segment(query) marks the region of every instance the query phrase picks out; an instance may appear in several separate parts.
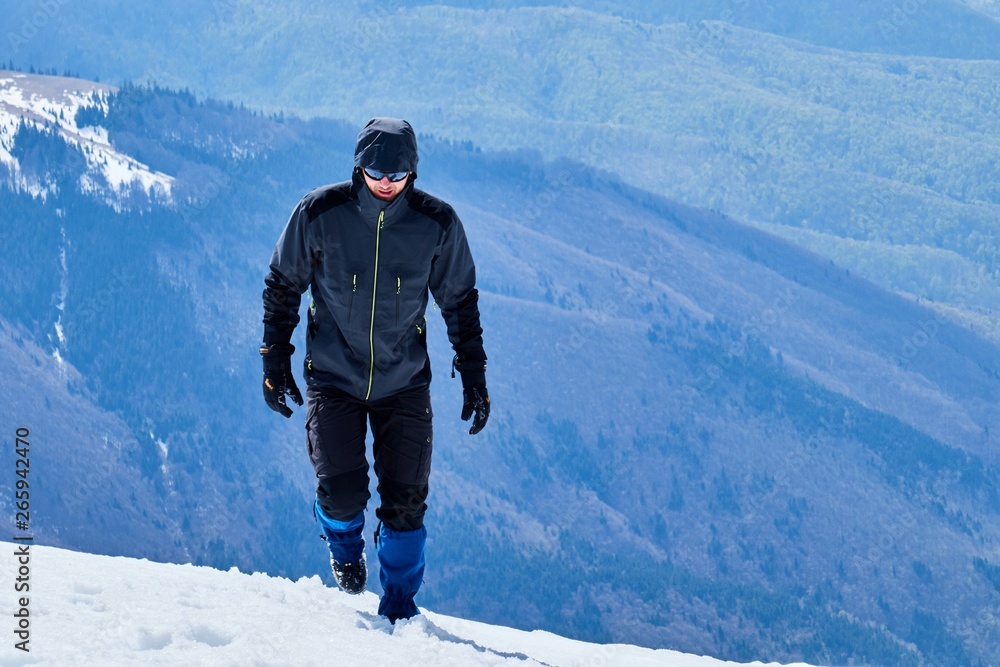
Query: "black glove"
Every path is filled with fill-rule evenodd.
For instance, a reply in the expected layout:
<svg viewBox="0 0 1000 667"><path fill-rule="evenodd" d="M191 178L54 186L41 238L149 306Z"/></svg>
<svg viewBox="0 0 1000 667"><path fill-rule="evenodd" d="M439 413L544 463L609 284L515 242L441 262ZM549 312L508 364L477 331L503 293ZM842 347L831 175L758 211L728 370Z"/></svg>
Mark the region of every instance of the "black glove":
<svg viewBox="0 0 1000 667"><path fill-rule="evenodd" d="M456 368L461 375L463 387L463 406L461 417L462 421L467 421L475 414L469 433L474 435L480 432L485 426L488 420L490 412L490 400L485 381L486 362L477 360L463 360L456 354L452 366L452 377L454 377Z"/></svg>
<svg viewBox="0 0 1000 667"><path fill-rule="evenodd" d="M300 392L296 385L291 369L291 356L294 351L294 346L288 343L276 343L269 346L264 345L259 349L263 360L263 369L264 373L263 388L264 399L269 407L287 418L293 414L291 409L287 407L285 397L286 393L299 406L303 405L303 400Z"/></svg>

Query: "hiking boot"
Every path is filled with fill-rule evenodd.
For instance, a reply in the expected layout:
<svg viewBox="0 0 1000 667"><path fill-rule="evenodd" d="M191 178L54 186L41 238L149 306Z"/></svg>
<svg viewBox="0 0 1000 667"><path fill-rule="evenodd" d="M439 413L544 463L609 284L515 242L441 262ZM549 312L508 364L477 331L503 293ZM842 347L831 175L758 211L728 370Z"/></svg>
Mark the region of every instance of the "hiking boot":
<svg viewBox="0 0 1000 667"><path fill-rule="evenodd" d="M331 564L333 575L340 589L349 594L355 595L363 593L365 589L367 580L367 570L365 553L364 555L363 551L360 558L354 562L340 564L331 553Z"/></svg>

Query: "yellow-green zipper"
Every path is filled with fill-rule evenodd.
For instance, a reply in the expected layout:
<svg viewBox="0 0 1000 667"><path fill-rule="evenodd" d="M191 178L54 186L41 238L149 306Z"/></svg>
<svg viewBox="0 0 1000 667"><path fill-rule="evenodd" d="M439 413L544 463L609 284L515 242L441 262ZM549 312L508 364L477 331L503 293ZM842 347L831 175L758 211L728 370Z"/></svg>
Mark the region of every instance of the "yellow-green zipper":
<svg viewBox="0 0 1000 667"><path fill-rule="evenodd" d="M383 225L384 215L384 210L380 211L376 231L376 241L372 306L370 330L369 343L370 341L370 358L369 381L365 401L369 400L372 388L375 358L374 351L374 331L376 300L376 295L378 279L378 267L380 236L380 232Z"/></svg>

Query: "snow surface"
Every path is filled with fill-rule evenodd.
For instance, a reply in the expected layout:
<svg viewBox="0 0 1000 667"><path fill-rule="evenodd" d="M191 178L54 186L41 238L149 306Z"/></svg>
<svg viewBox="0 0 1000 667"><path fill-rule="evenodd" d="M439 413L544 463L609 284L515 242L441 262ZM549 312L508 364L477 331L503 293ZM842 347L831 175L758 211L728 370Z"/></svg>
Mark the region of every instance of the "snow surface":
<svg viewBox="0 0 1000 667"><path fill-rule="evenodd" d="M20 173L18 162L10 152L18 124L23 121L41 129L47 127L57 129L67 142L80 147L84 154L90 171L100 173L114 191L119 192L137 182L148 195L157 191L162 199L169 200L174 179L169 175L152 171L149 167L129 156L117 151L110 145L106 128L78 127L75 118L80 107L101 103L115 88L78 79L50 76L30 75L0 70L0 160L14 171L17 186L37 196L44 196L51 189L41 184L28 182ZM92 178L84 176L80 186L89 191L96 187Z"/></svg>
<svg viewBox="0 0 1000 667"><path fill-rule="evenodd" d="M376 614L378 599L372 592L353 597L325 586L317 576L297 581L263 575L88 554L41 546L30 546L30 653L16 650L13 614L21 594L13 591L18 566L13 543L0 545L0 579L6 592L0 599L0 613L8 624L0 651L0 667L51 666L186 665L254 666L258 667L379 665L385 667L497 665L714 667L737 664L665 650L656 650L626 645L600 645L572 640L541 631L528 632L478 623L428 612L393 626Z"/></svg>

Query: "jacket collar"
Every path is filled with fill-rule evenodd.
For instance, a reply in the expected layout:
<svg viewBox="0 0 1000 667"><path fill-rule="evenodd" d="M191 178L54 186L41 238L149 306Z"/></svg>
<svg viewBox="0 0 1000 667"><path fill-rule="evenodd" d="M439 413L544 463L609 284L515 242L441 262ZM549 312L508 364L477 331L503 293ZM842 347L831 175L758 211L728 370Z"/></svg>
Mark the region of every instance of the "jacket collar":
<svg viewBox="0 0 1000 667"><path fill-rule="evenodd" d="M353 177L353 187L358 200L360 212L364 219L374 221L378 219L380 212L384 211L383 223L388 224L404 216L409 208L409 199L412 194L413 188L412 180L392 202L386 202L376 197L371 193L360 174L359 170L355 170Z"/></svg>

